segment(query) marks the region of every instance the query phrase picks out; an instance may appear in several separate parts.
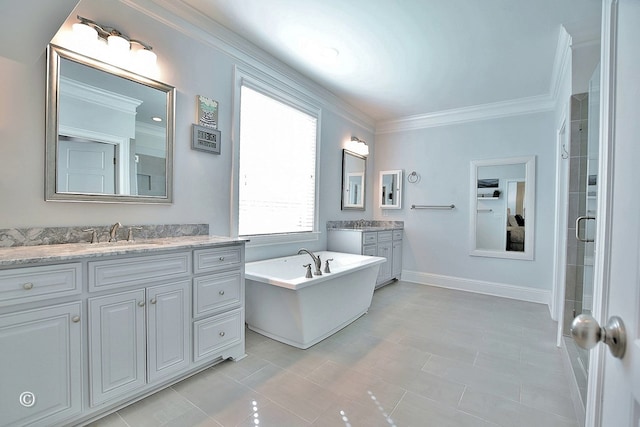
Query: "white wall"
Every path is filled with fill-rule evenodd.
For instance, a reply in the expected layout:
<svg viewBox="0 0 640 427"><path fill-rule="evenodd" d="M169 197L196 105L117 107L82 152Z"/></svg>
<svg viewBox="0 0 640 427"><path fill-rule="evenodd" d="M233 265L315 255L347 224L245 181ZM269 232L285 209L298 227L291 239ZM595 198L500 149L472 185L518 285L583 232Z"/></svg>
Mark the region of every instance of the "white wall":
<svg viewBox="0 0 640 427"><path fill-rule="evenodd" d="M376 170L403 169L406 175L414 170L422 177L418 183L412 184L404 180L403 210L374 210L375 218L406 221L403 260L403 278L423 282L544 302L548 302L552 282L553 252L555 161L555 113L551 111L382 134L376 136ZM535 155L537 163L536 182L535 252L533 261L478 257L469 255L470 191L469 184L470 160L513 157ZM455 204L454 210L410 210L412 204L442 205ZM378 206L379 195L375 192L374 206Z"/></svg>
<svg viewBox="0 0 640 427"><path fill-rule="evenodd" d="M135 8L113 0L83 0L71 14L65 26L69 26L78 14L102 23L115 26L130 37L143 40L152 45L157 54L160 73L157 79L177 87L174 180L174 203L166 206L145 205L44 202L45 72L45 42L30 56L38 60L19 62L0 56L0 155L0 228L113 224L118 221L124 224L210 223L211 234L230 235L230 186L232 150L233 71L235 65L252 66L273 75L284 73L293 84L315 94L322 106L320 193L320 227L323 232L318 241L307 245L311 249L323 249L326 245L325 225L327 220L371 217L371 198L367 197L368 211L342 214L340 207L342 148L352 135L373 141L372 122L359 112L345 108L330 94L271 58L261 62L235 48L230 48L217 38L198 30L151 2L140 0ZM216 155L190 150L191 125L196 117L196 95L204 95L219 101L219 128L222 133L222 154ZM293 253L302 245L292 244L247 251L247 259ZM38 32L39 24L48 20L47 10L33 9L31 18L32 28L25 27L25 36L31 31ZM367 178L367 188L371 188L373 172L370 167ZM157 19L151 17L138 8L151 8Z"/></svg>

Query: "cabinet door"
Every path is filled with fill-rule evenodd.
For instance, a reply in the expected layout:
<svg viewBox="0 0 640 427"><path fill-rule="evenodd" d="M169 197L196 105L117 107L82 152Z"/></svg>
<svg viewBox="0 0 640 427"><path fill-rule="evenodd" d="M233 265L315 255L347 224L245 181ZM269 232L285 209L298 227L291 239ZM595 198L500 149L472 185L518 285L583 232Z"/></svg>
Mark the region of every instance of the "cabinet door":
<svg viewBox="0 0 640 427"><path fill-rule="evenodd" d="M377 283L382 283L391 279L392 242L390 241L388 242L378 243L377 248L377 256L386 258L386 261L380 265Z"/></svg>
<svg viewBox="0 0 640 427"><path fill-rule="evenodd" d="M0 426L49 425L59 424L63 420L81 411L81 372L82 368L81 347L81 326L80 321L81 303L74 303L0 316Z"/></svg>
<svg viewBox="0 0 640 427"><path fill-rule="evenodd" d="M399 279L401 275L402 265L402 241L394 241L392 249L392 263L391 274L392 278L396 278Z"/></svg>
<svg viewBox="0 0 640 427"><path fill-rule="evenodd" d="M101 297L89 298L89 305L90 396L90 401L92 406L100 404L143 386L146 382L145 373L145 297L144 290L137 290Z"/></svg>
<svg viewBox="0 0 640 427"><path fill-rule="evenodd" d="M190 298L190 283L188 280L172 284L147 288L148 316L148 377L150 382L179 371L187 367L190 361L190 312L189 308Z"/></svg>

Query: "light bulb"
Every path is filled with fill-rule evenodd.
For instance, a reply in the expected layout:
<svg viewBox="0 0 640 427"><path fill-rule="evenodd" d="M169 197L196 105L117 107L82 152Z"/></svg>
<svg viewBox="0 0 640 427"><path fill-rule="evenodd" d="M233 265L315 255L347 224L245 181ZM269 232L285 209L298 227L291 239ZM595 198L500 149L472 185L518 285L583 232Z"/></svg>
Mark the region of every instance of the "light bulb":
<svg viewBox="0 0 640 427"><path fill-rule="evenodd" d="M113 51L118 53L118 55L122 55L128 52L130 48L130 44L129 41L122 37L117 35L110 35L107 40L108 46Z"/></svg>
<svg viewBox="0 0 640 427"><path fill-rule="evenodd" d="M74 23L72 26L72 30L75 36L82 40L94 40L98 38L98 33L96 29L86 24L82 23Z"/></svg>
<svg viewBox="0 0 640 427"><path fill-rule="evenodd" d="M136 52L137 58L140 64L147 67L154 66L157 60L157 55L152 51L148 49L141 49Z"/></svg>

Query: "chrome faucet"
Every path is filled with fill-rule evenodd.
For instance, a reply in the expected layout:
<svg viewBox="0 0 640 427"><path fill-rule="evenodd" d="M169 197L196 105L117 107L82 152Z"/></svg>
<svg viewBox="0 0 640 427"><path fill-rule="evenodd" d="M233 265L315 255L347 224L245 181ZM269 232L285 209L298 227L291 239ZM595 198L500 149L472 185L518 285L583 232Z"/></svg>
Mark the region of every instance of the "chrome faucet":
<svg viewBox="0 0 640 427"><path fill-rule="evenodd" d="M314 255L313 253L308 250L304 248L301 248L298 252L298 254L302 254L303 252L309 254L312 258L314 262L315 266L315 270L314 274L317 275L322 275L321 266L322 266L322 262L319 256Z"/></svg>
<svg viewBox="0 0 640 427"><path fill-rule="evenodd" d="M110 238L109 237L109 242L116 242L117 240L117 230L123 225L119 222L116 222L115 224L111 226L109 234Z"/></svg>

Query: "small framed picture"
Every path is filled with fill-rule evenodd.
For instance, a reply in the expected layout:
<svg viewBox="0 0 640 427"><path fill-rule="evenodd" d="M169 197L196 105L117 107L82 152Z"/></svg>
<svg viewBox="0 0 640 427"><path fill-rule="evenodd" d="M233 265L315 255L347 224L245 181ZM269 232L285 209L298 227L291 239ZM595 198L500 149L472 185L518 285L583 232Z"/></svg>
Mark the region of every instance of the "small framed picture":
<svg viewBox="0 0 640 427"><path fill-rule="evenodd" d="M201 126L217 129L218 125L218 102L210 98L201 95L197 95L197 124Z"/></svg>
<svg viewBox="0 0 640 427"><path fill-rule="evenodd" d="M193 124L192 127L192 149L216 154L220 154L221 150L221 133L219 130L204 126Z"/></svg>

